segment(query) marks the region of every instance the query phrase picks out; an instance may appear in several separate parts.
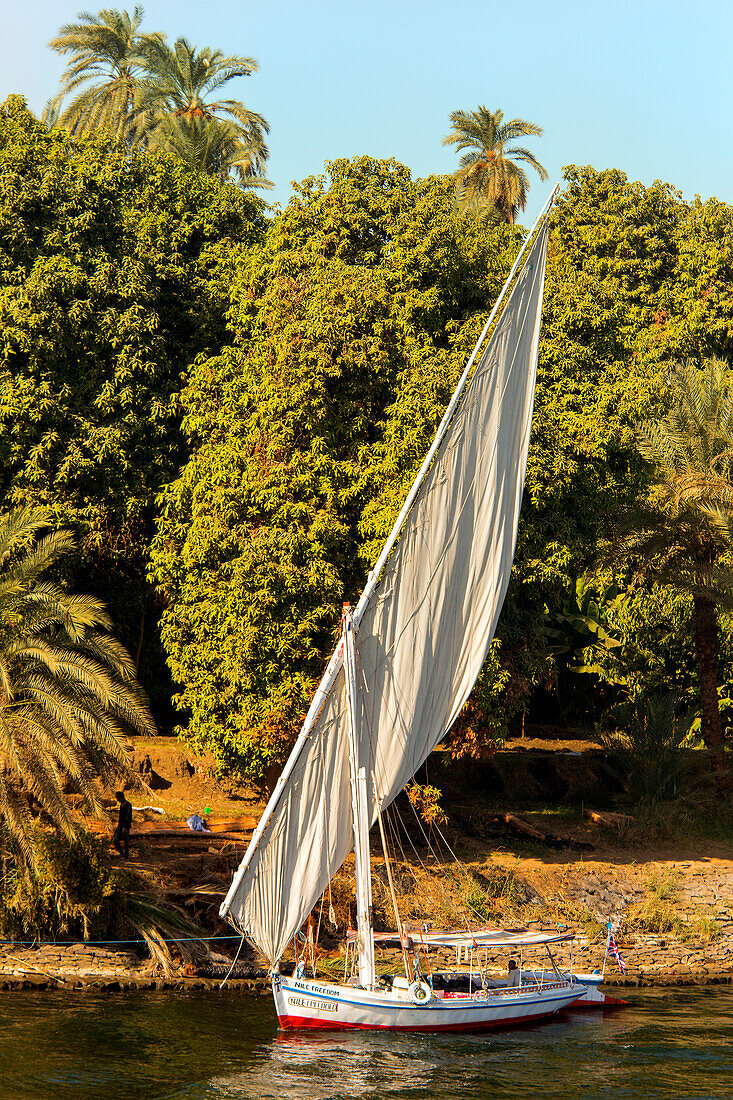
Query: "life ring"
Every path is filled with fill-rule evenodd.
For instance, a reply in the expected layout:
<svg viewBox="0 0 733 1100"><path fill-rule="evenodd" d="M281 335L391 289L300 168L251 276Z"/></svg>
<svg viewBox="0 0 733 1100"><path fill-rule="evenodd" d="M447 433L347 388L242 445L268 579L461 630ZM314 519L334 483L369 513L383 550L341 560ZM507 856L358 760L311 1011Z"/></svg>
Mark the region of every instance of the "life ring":
<svg viewBox="0 0 733 1100"><path fill-rule="evenodd" d="M424 1004L432 998L432 992L429 986L424 981L416 981L409 986L408 994L415 1004Z"/></svg>

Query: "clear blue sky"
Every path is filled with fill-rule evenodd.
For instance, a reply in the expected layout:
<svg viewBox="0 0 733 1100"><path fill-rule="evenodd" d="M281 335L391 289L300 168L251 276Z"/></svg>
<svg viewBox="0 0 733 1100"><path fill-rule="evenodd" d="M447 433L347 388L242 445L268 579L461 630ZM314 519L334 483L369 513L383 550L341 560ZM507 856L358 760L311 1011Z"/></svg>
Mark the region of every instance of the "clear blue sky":
<svg viewBox="0 0 733 1100"><path fill-rule="evenodd" d="M291 181L322 170L325 159L356 154L397 157L417 175L454 170L457 157L441 145L451 110L484 105L540 124L546 133L531 146L555 180L568 162L618 168L647 184L658 177L674 184L688 197L714 195L733 203L733 4L728 0L584 0L529 0L515 5L493 0L163 0L147 0L144 27L259 59L260 72L231 83L231 95L264 115L271 124L269 176L277 186L269 198L286 203ZM37 112L56 88L64 62L45 45L60 25L85 8L96 12L102 3L68 0L4 0L0 68L0 101L11 92L21 92ZM538 210L551 185L535 180L525 221ZM119 0L105 0L109 6L127 6Z"/></svg>

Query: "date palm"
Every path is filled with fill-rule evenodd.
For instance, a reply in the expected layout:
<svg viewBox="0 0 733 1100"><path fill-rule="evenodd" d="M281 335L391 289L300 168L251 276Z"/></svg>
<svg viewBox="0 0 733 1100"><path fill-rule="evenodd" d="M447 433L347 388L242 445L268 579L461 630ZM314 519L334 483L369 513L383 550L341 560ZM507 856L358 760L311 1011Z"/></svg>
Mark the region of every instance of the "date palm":
<svg viewBox="0 0 733 1100"><path fill-rule="evenodd" d="M197 117L189 118L166 116L159 123L149 137L148 147L151 151L160 150L171 153L191 167L200 169L210 175L217 176L223 181L233 173L243 189L272 188L272 183L261 174L262 159L251 146L241 139L237 128L227 119Z"/></svg>
<svg viewBox="0 0 733 1100"><path fill-rule="evenodd" d="M540 126L518 119L504 122L502 110L492 112L482 105L475 111L453 111L449 117L453 128L444 139L443 144L456 146L457 151L467 150L461 158L461 167L454 173L457 203L461 210L475 212L494 210L502 221L513 225L518 213L525 209L529 184L527 174L519 162L526 163L536 171L543 181L549 175L536 157L526 148L509 144L521 137L542 134Z"/></svg>
<svg viewBox="0 0 733 1100"><path fill-rule="evenodd" d="M70 55L70 60L62 79L60 91L47 105L44 117L49 124L64 127L77 134L102 132L113 140L133 144L135 140L136 98L145 60L145 49L153 43L163 42L161 34L141 35L139 29L144 13L142 7L135 7L132 14L114 9L104 9L95 15L88 12L79 13L78 22L64 25L49 45L61 55ZM71 101L63 105L70 95Z"/></svg>
<svg viewBox="0 0 733 1100"><path fill-rule="evenodd" d="M198 49L180 37L172 48L163 41L149 42L146 47L146 76L142 83L138 112L141 132L151 149L163 149L182 155L190 163L212 174L225 176L231 168L241 179L261 177L268 154L265 138L270 129L264 118L233 99L211 99L212 94L236 77L247 76L258 69L255 59L236 55L226 56L219 50Z"/></svg>
<svg viewBox="0 0 733 1100"><path fill-rule="evenodd" d="M0 833L5 852L10 845L24 865L34 866L34 804L45 812L60 832L73 839L77 824L63 794L74 792L83 813L102 816L101 790L130 775L123 740L130 730L150 735L156 732L143 691L137 683L133 659L110 632L112 624L102 602L90 596L70 594L46 576L76 545L69 530L54 530L52 516L46 509L22 508L0 517Z"/></svg>
<svg viewBox="0 0 733 1100"><path fill-rule="evenodd" d="M651 465L652 477L645 502L617 526L615 553L638 562L638 575L691 596L702 716L702 738L711 755L720 788L729 787L729 769L718 702L718 607L733 608L733 490L730 485L731 459L733 455L733 378L725 360L711 357L700 372L692 363L676 367L671 376L672 404L667 416L637 424L637 448Z"/></svg>

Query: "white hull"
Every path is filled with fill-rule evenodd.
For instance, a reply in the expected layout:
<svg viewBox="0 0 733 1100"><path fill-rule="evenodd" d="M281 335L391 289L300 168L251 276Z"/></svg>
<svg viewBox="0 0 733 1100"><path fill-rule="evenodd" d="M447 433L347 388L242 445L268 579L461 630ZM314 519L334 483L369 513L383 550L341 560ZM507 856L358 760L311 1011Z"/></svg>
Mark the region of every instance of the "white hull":
<svg viewBox="0 0 733 1100"><path fill-rule="evenodd" d="M618 1007L628 1004L625 1000L613 997L598 988L604 979L597 973L581 973L575 975L575 981L587 991L578 1004L573 1004L573 1007L588 1008L609 1008Z"/></svg>
<svg viewBox="0 0 733 1100"><path fill-rule="evenodd" d="M406 993L378 990L373 991L277 976L273 981L273 995L280 1025L284 1028L355 1028L415 1031L468 1031L521 1024L552 1015L584 996L585 988L569 981L558 981L519 989L502 989L471 995L438 996L416 1005Z"/></svg>

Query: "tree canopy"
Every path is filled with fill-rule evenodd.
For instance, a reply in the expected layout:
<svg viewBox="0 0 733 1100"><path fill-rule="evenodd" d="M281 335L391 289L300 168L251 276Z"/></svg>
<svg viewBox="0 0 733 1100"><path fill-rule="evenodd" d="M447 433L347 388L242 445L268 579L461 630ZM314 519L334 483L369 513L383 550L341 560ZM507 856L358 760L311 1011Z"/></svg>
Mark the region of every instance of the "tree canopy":
<svg viewBox="0 0 733 1100"><path fill-rule="evenodd" d="M198 361L182 401L193 456L164 495L153 557L153 574L166 596L163 636L192 737L229 760L239 757L254 773L282 754L298 725L331 644L341 602L356 597L424 453L466 356L517 249L521 232L506 225L455 216L447 179L412 180L402 165L359 158L332 163L327 176L307 180L269 227L263 246L236 269L229 314L232 342L221 355ZM664 407L668 364L695 330L698 355L724 350L731 334L724 317L731 291L726 265L714 260L700 226L712 223L719 235L733 212L714 201L687 205L669 185L633 185L620 172L571 169L553 217L535 419L514 575L492 652L457 737L474 752L518 711L552 703L559 669L543 628L547 616L559 616L579 577L595 567L613 514L640 494L647 474L634 445L634 421ZM609 690L627 681L621 651L640 661L648 618L662 616L655 630L689 629L690 608L614 597L614 607L598 613L619 644L607 648L592 675ZM702 250L709 274L704 323L698 322L695 249ZM691 644L675 677L691 691L696 674ZM622 591L629 579L622 574L599 580L599 599L615 580Z"/></svg>
<svg viewBox="0 0 733 1100"><path fill-rule="evenodd" d="M154 575L166 594L163 635L175 679L185 686L179 704L190 713L188 728L200 744L243 757L254 771L282 753L300 720L332 639L343 599L356 597L417 461L421 458L470 346L480 330L484 303L498 292L516 247L517 233L505 226L458 228L448 180L413 181L399 164L360 158L332 163L326 176L306 180L281 216L271 223L263 245L237 273L229 316L234 342L221 356L198 362L184 396L184 425L195 451L179 480L165 492L153 557Z"/></svg>
<svg viewBox="0 0 733 1100"><path fill-rule="evenodd" d="M48 121L67 128L77 134L97 132L126 145L133 144L137 136L137 110L141 76L144 71L147 48L161 36L141 34L139 29L145 12L137 5L133 12L103 9L95 16L83 11L78 17L79 22L63 25L48 45L59 53L70 57L59 91L47 105L46 116Z"/></svg>
<svg viewBox="0 0 733 1100"><path fill-rule="evenodd" d="M259 68L255 58L224 54L220 49L198 48L180 36L171 47L162 33L143 33L140 29L144 13L138 5L132 12L104 8L95 15L83 11L75 23L64 25L48 45L70 58L58 92L48 103L44 117L50 125L63 127L75 134L99 134L124 147L169 152L190 166L225 180L232 173L246 189L272 186L263 176L268 153L264 138L270 128L264 118L236 99L213 100L210 95L235 78L249 75Z"/></svg>
<svg viewBox="0 0 733 1100"><path fill-rule="evenodd" d="M6 507L32 502L52 509L62 521L78 525L90 586L104 593L128 645L136 651L144 602L146 557L157 492L174 477L186 453L179 431L178 397L188 367L198 353L217 349L222 339L224 299L219 279L225 265L259 238L263 224L261 202L162 155L150 157L117 150L101 139L75 139L62 130L47 131L15 96L0 107L0 482Z"/></svg>
<svg viewBox="0 0 733 1100"><path fill-rule="evenodd" d="M334 640L341 602L356 599L435 431L452 389L524 236L522 228L494 218L465 218L456 210L451 177L416 179L399 163L363 157L336 161L298 186L286 208L266 213L262 201L165 153L142 153L103 138L47 129L13 96L0 109L0 467L5 508L23 504L45 507L78 531L79 553L62 565L78 586L104 595L153 699L177 681L180 726L196 743L256 774L283 758ZM635 446L634 424L668 411L670 364L733 356L733 208L714 199L686 203L670 184L636 185L619 172L570 167L552 217L535 416L514 571L495 643L453 740L455 752L481 752L520 713L588 721L639 683L676 690L692 705L699 695L690 596L650 581L629 590L630 566L600 566L614 517L646 494L650 470ZM721 682L733 674L730 622L720 613Z"/></svg>
<svg viewBox="0 0 733 1100"><path fill-rule="evenodd" d="M178 38L172 48L163 40L151 39L146 48L146 74L141 82L138 106L138 131L147 148L171 152L191 166L226 179L231 170L241 183L261 184L268 151L265 139L270 127L262 116L233 99L213 100L211 94L236 77L246 76L257 70L258 64L252 57L226 56L220 50L198 49L184 38Z"/></svg>

